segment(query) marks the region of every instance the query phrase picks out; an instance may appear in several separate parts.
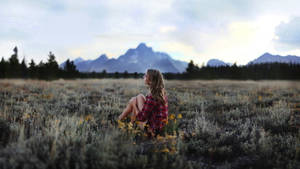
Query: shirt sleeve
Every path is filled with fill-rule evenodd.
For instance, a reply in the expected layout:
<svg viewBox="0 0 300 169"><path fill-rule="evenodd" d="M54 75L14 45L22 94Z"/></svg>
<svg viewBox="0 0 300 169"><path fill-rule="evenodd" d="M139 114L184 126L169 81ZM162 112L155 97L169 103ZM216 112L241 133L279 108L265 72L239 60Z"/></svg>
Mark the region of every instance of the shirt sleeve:
<svg viewBox="0 0 300 169"><path fill-rule="evenodd" d="M151 115L154 105L154 103L152 99L150 98L152 97L147 96L145 101L144 104L144 105L141 111L138 113L137 118L138 121L142 121L143 122L149 119L150 114Z"/></svg>

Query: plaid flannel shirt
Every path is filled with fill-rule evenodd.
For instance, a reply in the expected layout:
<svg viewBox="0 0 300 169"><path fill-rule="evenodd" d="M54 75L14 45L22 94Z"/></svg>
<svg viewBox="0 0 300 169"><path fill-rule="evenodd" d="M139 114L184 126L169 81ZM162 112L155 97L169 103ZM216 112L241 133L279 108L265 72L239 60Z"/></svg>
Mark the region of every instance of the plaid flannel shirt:
<svg viewBox="0 0 300 169"><path fill-rule="evenodd" d="M156 134L160 132L166 123L168 115L168 104L164 105L153 98L151 94L150 94L146 96L146 100L142 109L138 114L137 116L137 120L144 122L147 121L151 130ZM165 99L167 103L167 95L165 98Z"/></svg>

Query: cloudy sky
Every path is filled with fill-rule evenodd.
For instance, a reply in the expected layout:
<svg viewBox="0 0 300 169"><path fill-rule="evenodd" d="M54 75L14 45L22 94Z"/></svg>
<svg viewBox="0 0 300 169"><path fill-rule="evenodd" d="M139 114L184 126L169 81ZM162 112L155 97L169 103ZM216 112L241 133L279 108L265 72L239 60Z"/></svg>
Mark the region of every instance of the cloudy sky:
<svg viewBox="0 0 300 169"><path fill-rule="evenodd" d="M94 59L105 52L110 58L116 58L131 48L135 48L139 43L144 42L156 51L166 52L174 58L187 61L192 60L198 64L206 63L209 59L216 58L228 62L240 64L245 64L266 52L284 55L291 54L300 56L300 2L296 0L150 0L46 0L0 0L0 57L9 58L15 45L18 46L20 60L25 56L28 63L31 58L38 62L42 60L46 61L49 50L53 52L60 63L68 58L73 59L80 57L87 59Z"/></svg>

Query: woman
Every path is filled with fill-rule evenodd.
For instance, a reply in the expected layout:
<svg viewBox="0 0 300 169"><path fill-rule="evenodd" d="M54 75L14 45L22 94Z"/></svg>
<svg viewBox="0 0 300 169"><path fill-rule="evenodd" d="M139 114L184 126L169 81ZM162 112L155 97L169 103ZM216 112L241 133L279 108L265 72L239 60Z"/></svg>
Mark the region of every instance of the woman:
<svg viewBox="0 0 300 169"><path fill-rule="evenodd" d="M164 87L164 82L163 77L159 70L152 69L148 69L144 76L144 80L145 84L149 88L149 92L146 97L142 94L140 94L135 97L131 98L127 106L119 117L119 120L122 120L130 114L132 123L135 119L139 121L144 122L140 126L142 129L143 124L148 124L145 126L149 126L149 128L145 128L153 137L160 133L167 121L168 115L168 103L166 93Z"/></svg>

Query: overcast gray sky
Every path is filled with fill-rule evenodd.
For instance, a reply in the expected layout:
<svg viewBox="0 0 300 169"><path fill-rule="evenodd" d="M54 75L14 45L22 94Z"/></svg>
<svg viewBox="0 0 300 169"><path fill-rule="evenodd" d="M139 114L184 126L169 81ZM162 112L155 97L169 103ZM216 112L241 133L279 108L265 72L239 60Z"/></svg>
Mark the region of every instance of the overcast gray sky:
<svg viewBox="0 0 300 169"><path fill-rule="evenodd" d="M37 62L47 59L49 51L53 52L60 63L68 58L73 59L80 57L93 60L105 52L111 58L117 58L129 48L135 48L139 43L144 42L156 51L168 52L173 58L187 61L192 60L200 65L213 58L221 59L226 62L245 64L266 52L283 55L292 54L300 56L300 1L294 0L192 0L83 0L0 0L0 57L9 58L15 45L19 47L21 60L25 55L27 62L32 58Z"/></svg>

